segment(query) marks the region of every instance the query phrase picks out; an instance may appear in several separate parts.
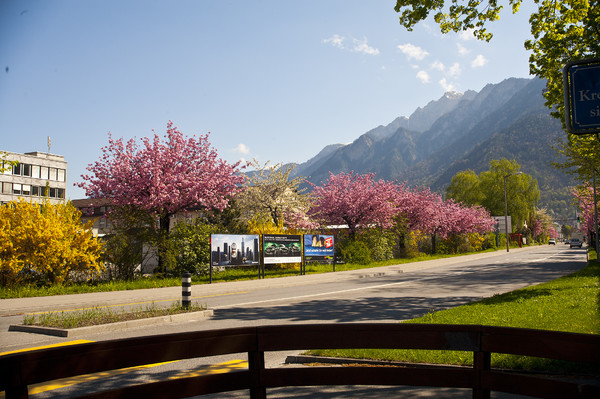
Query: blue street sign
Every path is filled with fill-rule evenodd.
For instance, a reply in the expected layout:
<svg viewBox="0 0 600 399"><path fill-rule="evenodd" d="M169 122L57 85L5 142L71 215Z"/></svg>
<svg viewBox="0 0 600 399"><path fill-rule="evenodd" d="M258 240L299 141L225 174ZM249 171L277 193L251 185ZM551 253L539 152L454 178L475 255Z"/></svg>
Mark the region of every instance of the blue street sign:
<svg viewBox="0 0 600 399"><path fill-rule="evenodd" d="M573 134L588 134L600 132L600 59L592 59L588 60L569 62L563 70L565 101L565 119L568 131Z"/></svg>

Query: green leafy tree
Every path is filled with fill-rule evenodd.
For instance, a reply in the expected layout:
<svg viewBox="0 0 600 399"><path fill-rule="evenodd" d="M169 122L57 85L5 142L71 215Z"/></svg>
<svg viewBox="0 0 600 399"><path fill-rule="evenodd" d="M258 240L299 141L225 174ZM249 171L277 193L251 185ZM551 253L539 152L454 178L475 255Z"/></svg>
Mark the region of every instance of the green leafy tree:
<svg viewBox="0 0 600 399"><path fill-rule="evenodd" d="M173 228L169 240L171 241L175 256L175 267L173 272L179 276L182 272L189 272L194 274L203 275L208 274L210 259L210 235L216 232L213 226L204 222L199 218L196 219L177 223Z"/></svg>
<svg viewBox="0 0 600 399"><path fill-rule="evenodd" d="M106 273L107 278L111 280L132 280L143 271L144 264L155 254L148 249L160 241L157 237L158 232L155 228L156 222L155 216L141 209L128 206L122 207L111 207L109 213L105 217L110 221L111 233L104 236L105 247L104 260L107 266Z"/></svg>
<svg viewBox="0 0 600 399"><path fill-rule="evenodd" d="M447 191L447 196L458 201L462 201L469 205L480 205L488 209L491 214L496 216L505 214L504 179L506 175L506 187L508 202L508 214L512 216L513 227L520 226L533 215L540 197L540 193L536 179L520 171L520 165L514 160L490 160L490 169L477 175L473 171L460 172L454 177ZM469 184L463 184L466 180Z"/></svg>
<svg viewBox="0 0 600 399"><path fill-rule="evenodd" d="M570 238L575 230L573 226L567 225L562 225L561 228L561 232L564 238Z"/></svg>
<svg viewBox="0 0 600 399"><path fill-rule="evenodd" d="M455 199L455 200L471 206L476 205L481 205L484 199L483 193L481 190L479 176L472 170L465 170L467 171L458 172L451 180L450 184L446 190L446 197Z"/></svg>
<svg viewBox="0 0 600 399"><path fill-rule="evenodd" d="M562 140L555 149L559 154L564 155L565 162L560 163L555 161L554 166L562 169L567 173L574 176L582 183L593 181L594 177L599 180L600 174L600 137L591 135L581 136L569 135L566 140Z"/></svg>

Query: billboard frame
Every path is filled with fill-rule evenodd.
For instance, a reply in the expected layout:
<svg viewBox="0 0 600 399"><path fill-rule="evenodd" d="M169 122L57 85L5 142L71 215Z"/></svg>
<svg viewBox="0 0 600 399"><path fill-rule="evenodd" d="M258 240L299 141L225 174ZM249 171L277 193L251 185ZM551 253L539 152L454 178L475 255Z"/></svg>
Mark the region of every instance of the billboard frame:
<svg viewBox="0 0 600 399"><path fill-rule="evenodd" d="M594 97L598 97L597 102L598 105L591 104L592 111L597 111L598 122L586 125L578 122L581 115L577 112L582 112L589 109L585 108L578 110L575 91L578 89L585 89L589 86L579 86L583 82L576 78L577 72L586 72L590 73L590 69L598 69L594 71L600 83L600 58L588 59L568 62L563 69L563 84L565 115L565 124L568 132L572 134L579 135L596 134L600 133L600 86L597 93L593 93L591 101L593 101ZM583 94L580 93L580 97L583 102ZM594 105L598 108L593 109Z"/></svg>

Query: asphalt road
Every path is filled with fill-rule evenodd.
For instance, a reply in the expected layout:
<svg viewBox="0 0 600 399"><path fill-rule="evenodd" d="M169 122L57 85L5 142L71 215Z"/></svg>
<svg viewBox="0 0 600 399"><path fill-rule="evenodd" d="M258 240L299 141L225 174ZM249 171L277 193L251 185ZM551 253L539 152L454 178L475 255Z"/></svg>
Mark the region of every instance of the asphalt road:
<svg viewBox="0 0 600 399"><path fill-rule="evenodd" d="M210 319L95 334L81 338L95 341L153 334L268 324L357 322L395 322L420 316L428 312L456 306L496 294L551 280L578 270L586 265L586 249L572 249L560 244L491 253L355 271L206 285L193 285L192 299L214 309L214 316ZM8 332L8 325L21 323L24 313L57 310L69 310L97 306L135 306L151 302L167 304L181 298L181 287L159 289L35 298L0 300L0 352L16 350L58 343L67 343L73 339L18 332ZM127 375L127 381L146 380L210 367L208 363L218 363L227 368L243 367L243 354L200 361L184 361L140 370ZM98 382L88 382L72 387L43 392L33 397L58 397L73 389L80 393L97 386ZM268 354L266 359L268 367L285 367L284 360L290 353ZM302 397L305 393L283 389L272 393L272 397ZM330 393L326 388L319 397L346 397L337 390ZM462 397L466 392L445 391L443 397ZM352 396L363 389L359 387L347 387ZM354 397L369 397L371 391ZM409 389L411 397L420 395Z"/></svg>

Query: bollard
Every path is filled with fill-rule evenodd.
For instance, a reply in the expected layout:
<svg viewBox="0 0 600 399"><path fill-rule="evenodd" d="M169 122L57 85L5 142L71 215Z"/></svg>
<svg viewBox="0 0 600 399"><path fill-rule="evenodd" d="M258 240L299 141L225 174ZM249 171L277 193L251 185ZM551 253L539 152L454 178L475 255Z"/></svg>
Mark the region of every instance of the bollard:
<svg viewBox="0 0 600 399"><path fill-rule="evenodd" d="M186 309L190 308L191 300L191 274L188 272L184 272L182 275L182 307Z"/></svg>

